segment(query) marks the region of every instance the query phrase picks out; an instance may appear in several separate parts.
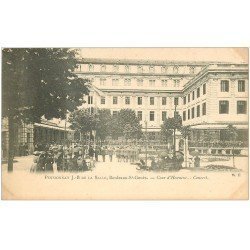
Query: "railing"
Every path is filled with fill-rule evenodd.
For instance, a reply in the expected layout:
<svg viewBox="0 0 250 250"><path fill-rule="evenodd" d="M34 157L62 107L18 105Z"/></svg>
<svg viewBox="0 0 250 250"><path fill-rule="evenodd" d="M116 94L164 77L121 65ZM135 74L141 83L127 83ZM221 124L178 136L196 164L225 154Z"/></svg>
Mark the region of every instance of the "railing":
<svg viewBox="0 0 250 250"><path fill-rule="evenodd" d="M201 141L189 141L188 143L189 147L196 147L213 148L233 148L231 147L239 148L243 148L248 147L248 142L236 141L235 142L231 141L215 141L211 142Z"/></svg>

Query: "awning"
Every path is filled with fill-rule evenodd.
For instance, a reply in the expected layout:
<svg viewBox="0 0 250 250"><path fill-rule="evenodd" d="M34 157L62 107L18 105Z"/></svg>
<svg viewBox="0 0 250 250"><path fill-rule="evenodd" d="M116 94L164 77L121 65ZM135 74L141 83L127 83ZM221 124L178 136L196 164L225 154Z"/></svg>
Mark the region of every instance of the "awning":
<svg viewBox="0 0 250 250"><path fill-rule="evenodd" d="M201 124L197 125L193 125L189 127L192 129L213 129L217 130L222 129L227 129L228 125L229 124ZM248 124L234 124L232 125L238 129L248 129Z"/></svg>
<svg viewBox="0 0 250 250"><path fill-rule="evenodd" d="M52 129L56 130L65 131L65 128L60 127L56 126L49 125L40 123L34 123L34 126L45 128ZM69 132L73 132L73 130L66 128L66 131Z"/></svg>

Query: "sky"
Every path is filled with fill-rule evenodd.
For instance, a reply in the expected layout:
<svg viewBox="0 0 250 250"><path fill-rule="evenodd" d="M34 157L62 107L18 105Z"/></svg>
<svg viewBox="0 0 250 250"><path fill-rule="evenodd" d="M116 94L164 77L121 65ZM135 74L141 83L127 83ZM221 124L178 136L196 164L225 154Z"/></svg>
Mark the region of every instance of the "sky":
<svg viewBox="0 0 250 250"><path fill-rule="evenodd" d="M237 63L241 62L248 63L248 48L81 48L80 51L82 57L87 58L94 58L117 59L133 59L156 60L185 61L212 61L229 62L233 62Z"/></svg>

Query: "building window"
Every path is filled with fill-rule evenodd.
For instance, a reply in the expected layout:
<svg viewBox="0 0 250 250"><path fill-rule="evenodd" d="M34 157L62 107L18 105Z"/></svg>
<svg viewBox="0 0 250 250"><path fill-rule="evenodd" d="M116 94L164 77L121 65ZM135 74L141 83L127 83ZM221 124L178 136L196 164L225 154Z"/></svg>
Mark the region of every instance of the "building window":
<svg viewBox="0 0 250 250"><path fill-rule="evenodd" d="M190 102L190 94L188 94L188 102Z"/></svg>
<svg viewBox="0 0 250 250"><path fill-rule="evenodd" d="M174 80L174 87L179 87L180 83L179 85L180 81L181 80Z"/></svg>
<svg viewBox="0 0 250 250"><path fill-rule="evenodd" d="M77 71L81 72L81 64L79 65L77 65Z"/></svg>
<svg viewBox="0 0 250 250"><path fill-rule="evenodd" d="M154 111L150 111L150 121L154 121Z"/></svg>
<svg viewBox="0 0 250 250"><path fill-rule="evenodd" d="M195 116L195 110L193 106L192 111L192 120Z"/></svg>
<svg viewBox="0 0 250 250"><path fill-rule="evenodd" d="M118 65L114 65L113 67L113 71L116 72L120 71L119 70L119 66Z"/></svg>
<svg viewBox="0 0 250 250"><path fill-rule="evenodd" d="M162 66L161 69L161 73L166 73L167 71L167 67L166 66Z"/></svg>
<svg viewBox="0 0 250 250"><path fill-rule="evenodd" d="M119 84L119 79L112 79L112 85L114 86L118 86Z"/></svg>
<svg viewBox="0 0 250 250"><path fill-rule="evenodd" d="M154 87L155 85L155 80L149 80L149 85L150 87Z"/></svg>
<svg viewBox="0 0 250 250"><path fill-rule="evenodd" d="M198 105L197 108L197 117L200 117L200 105Z"/></svg>
<svg viewBox="0 0 250 250"><path fill-rule="evenodd" d="M243 80L239 80L238 83L238 92L245 92L245 81Z"/></svg>
<svg viewBox="0 0 250 250"><path fill-rule="evenodd" d="M116 105L118 104L118 98L117 97L113 97L113 104Z"/></svg>
<svg viewBox="0 0 250 250"><path fill-rule="evenodd" d="M196 99L195 98L195 92L193 90L192 95L192 100Z"/></svg>
<svg viewBox="0 0 250 250"><path fill-rule="evenodd" d="M107 66L103 65L101 67L101 72L105 72L106 71L106 67Z"/></svg>
<svg viewBox="0 0 250 250"><path fill-rule="evenodd" d="M206 103L203 103L202 106L202 115L206 115Z"/></svg>
<svg viewBox="0 0 250 250"><path fill-rule="evenodd" d="M130 70L130 68L127 64L125 67L125 72L127 72L127 74Z"/></svg>
<svg viewBox="0 0 250 250"><path fill-rule="evenodd" d="M88 110L90 114L94 114L94 107L90 107L89 109L88 107Z"/></svg>
<svg viewBox="0 0 250 250"><path fill-rule="evenodd" d="M118 111L113 111L113 116L116 117L117 117L118 113Z"/></svg>
<svg viewBox="0 0 250 250"><path fill-rule="evenodd" d="M154 105L154 97L150 97L150 105Z"/></svg>
<svg viewBox="0 0 250 250"><path fill-rule="evenodd" d="M105 103L105 97L101 97L101 104L104 105Z"/></svg>
<svg viewBox="0 0 250 250"><path fill-rule="evenodd" d="M131 79L127 78L125 78L124 81L124 85L127 86L131 86Z"/></svg>
<svg viewBox="0 0 250 250"><path fill-rule="evenodd" d="M190 109L188 109L188 121L190 118Z"/></svg>
<svg viewBox="0 0 250 250"><path fill-rule="evenodd" d="M142 105L142 97L138 97L137 99L138 103L138 105Z"/></svg>
<svg viewBox="0 0 250 250"><path fill-rule="evenodd" d="M89 64L89 72L92 72L94 68L95 67L91 64Z"/></svg>
<svg viewBox="0 0 250 250"><path fill-rule="evenodd" d="M162 105L166 105L167 103L167 98L166 97L162 97Z"/></svg>
<svg viewBox="0 0 250 250"><path fill-rule="evenodd" d="M207 94L206 93L206 84L203 84L203 95Z"/></svg>
<svg viewBox="0 0 250 250"><path fill-rule="evenodd" d="M150 66L149 69L149 73L154 73L155 71L155 70L154 66Z"/></svg>
<svg viewBox="0 0 250 250"><path fill-rule="evenodd" d="M128 105L130 104L130 97L125 97L125 104Z"/></svg>
<svg viewBox="0 0 250 250"><path fill-rule="evenodd" d="M183 111L183 121L186 121L186 111Z"/></svg>
<svg viewBox="0 0 250 250"><path fill-rule="evenodd" d="M200 96L200 88L197 88L197 98L201 97Z"/></svg>
<svg viewBox="0 0 250 250"><path fill-rule="evenodd" d="M162 111L162 121L165 121L167 118L167 112L166 111Z"/></svg>
<svg viewBox="0 0 250 250"><path fill-rule="evenodd" d="M161 80L162 87L167 87L167 80Z"/></svg>
<svg viewBox="0 0 250 250"><path fill-rule="evenodd" d="M186 96L184 96L183 101L183 105L187 104L186 103Z"/></svg>
<svg viewBox="0 0 250 250"><path fill-rule="evenodd" d="M139 121L142 121L142 111L138 111L137 114L137 118L138 116Z"/></svg>
<svg viewBox="0 0 250 250"><path fill-rule="evenodd" d="M143 73L143 67L142 66L138 66L137 69L138 73Z"/></svg>
<svg viewBox="0 0 250 250"><path fill-rule="evenodd" d="M189 68L189 70L190 74L194 74L195 66L194 68L193 66Z"/></svg>
<svg viewBox="0 0 250 250"><path fill-rule="evenodd" d="M228 114L229 112L229 101L226 101L222 100L224 101L219 101L219 113L222 114Z"/></svg>
<svg viewBox="0 0 250 250"><path fill-rule="evenodd" d="M93 96L88 96L88 104L93 104Z"/></svg>
<svg viewBox="0 0 250 250"><path fill-rule="evenodd" d="M222 80L221 83L221 92L229 92L229 81L225 80Z"/></svg>
<svg viewBox="0 0 250 250"><path fill-rule="evenodd" d="M246 114L247 112L247 102L245 101L237 101L237 114Z"/></svg>
<svg viewBox="0 0 250 250"><path fill-rule="evenodd" d="M106 84L106 79L104 78L100 78L100 84L101 86L105 86Z"/></svg>
<svg viewBox="0 0 250 250"><path fill-rule="evenodd" d="M176 66L174 67L173 68L173 73L178 74L179 70L179 68L180 67Z"/></svg>
<svg viewBox="0 0 250 250"><path fill-rule="evenodd" d="M174 99L174 105L177 106L178 104L178 99L180 98L176 97Z"/></svg>
<svg viewBox="0 0 250 250"><path fill-rule="evenodd" d="M143 79L137 79L137 86L143 86Z"/></svg>

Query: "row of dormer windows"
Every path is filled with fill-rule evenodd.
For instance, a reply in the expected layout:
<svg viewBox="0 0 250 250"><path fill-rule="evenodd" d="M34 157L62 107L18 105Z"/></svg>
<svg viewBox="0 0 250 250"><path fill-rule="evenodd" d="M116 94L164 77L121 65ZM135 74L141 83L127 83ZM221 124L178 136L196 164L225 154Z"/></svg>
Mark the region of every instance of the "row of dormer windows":
<svg viewBox="0 0 250 250"><path fill-rule="evenodd" d="M162 79L160 82L162 87L168 87L170 81L169 81L166 79ZM120 82L121 82L120 79L116 78L113 78L112 81L112 86L119 86ZM123 82L124 84L124 86L131 86L132 84L132 82L130 78L125 78ZM151 88L152 87L156 86L156 80L154 79L150 79L148 80L148 84ZM173 82L173 86L171 83L171 86L178 87L180 87L180 82L182 82L178 79L174 79ZM107 84L107 79L105 78L100 78L100 86L106 86ZM137 86L143 86L143 85L145 81L142 79L137 79Z"/></svg>
<svg viewBox="0 0 250 250"><path fill-rule="evenodd" d="M137 72L139 73L143 73L147 72L151 73L155 73L156 66L142 66L140 65L135 67L137 67ZM123 68L125 73L127 73L131 72L131 67L133 67L134 66L126 65L123 67L122 67L119 65L113 65L112 67L112 71L115 72L119 72L120 68ZM95 71L95 67L98 67L92 64L89 64L88 66L88 70L89 72L93 72ZM161 68L161 73L167 73L170 67L164 66L160 66ZM172 66L172 71L174 74L178 74L179 72L179 66ZM99 71L104 72L106 72L107 68L106 65L101 65L97 68L99 68ZM189 69L189 73L191 74L195 74L195 66L190 66ZM78 71L82 71L82 64L78 65Z"/></svg>

